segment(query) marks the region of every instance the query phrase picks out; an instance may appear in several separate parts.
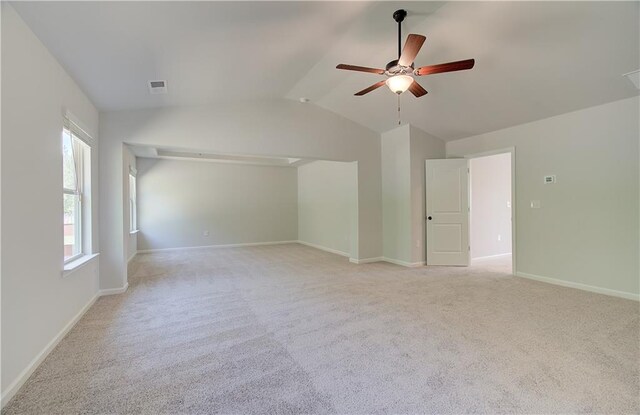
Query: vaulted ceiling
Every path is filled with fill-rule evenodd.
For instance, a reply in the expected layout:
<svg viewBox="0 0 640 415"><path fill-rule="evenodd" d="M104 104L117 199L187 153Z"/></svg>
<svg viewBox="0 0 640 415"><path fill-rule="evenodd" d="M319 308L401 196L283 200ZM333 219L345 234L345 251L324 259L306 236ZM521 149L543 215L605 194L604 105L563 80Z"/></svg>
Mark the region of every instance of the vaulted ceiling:
<svg viewBox="0 0 640 415"><path fill-rule="evenodd" d="M219 104L232 101L310 98L310 105L318 105L382 133L397 125L397 97L384 87L361 98L352 94L381 79L376 75L335 70L336 63L381 67L397 56L396 25L391 16L395 9L404 8L410 13L403 26L403 33L421 33L428 38L416 60L416 66L473 58L477 61L473 70L421 77L419 82L430 92L419 100L408 94L401 95L402 120L445 140L457 139L629 97L640 93L623 74L640 68L639 2L12 2L14 8L102 111L121 110L165 106ZM166 78L169 91L168 95L149 95L147 81Z"/></svg>

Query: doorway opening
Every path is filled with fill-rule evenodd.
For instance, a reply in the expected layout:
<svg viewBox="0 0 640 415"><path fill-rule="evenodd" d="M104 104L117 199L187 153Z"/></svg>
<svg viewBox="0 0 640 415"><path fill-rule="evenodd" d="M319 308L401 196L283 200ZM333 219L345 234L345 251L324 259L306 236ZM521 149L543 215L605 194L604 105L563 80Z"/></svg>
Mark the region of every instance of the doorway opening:
<svg viewBox="0 0 640 415"><path fill-rule="evenodd" d="M515 272L515 267L513 259L514 247L513 213L514 209L513 156L512 151L506 151L490 154L483 154L469 157L470 181L470 243L471 265L500 269L506 272Z"/></svg>

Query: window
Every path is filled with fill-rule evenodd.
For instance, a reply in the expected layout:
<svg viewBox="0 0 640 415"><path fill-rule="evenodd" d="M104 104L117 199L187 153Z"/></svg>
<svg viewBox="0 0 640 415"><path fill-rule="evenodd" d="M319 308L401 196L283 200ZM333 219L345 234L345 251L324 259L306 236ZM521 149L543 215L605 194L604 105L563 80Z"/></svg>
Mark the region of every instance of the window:
<svg viewBox="0 0 640 415"><path fill-rule="evenodd" d="M129 193L130 227L130 232L134 232L137 231L137 199L136 178L135 171L130 171L129 176Z"/></svg>
<svg viewBox="0 0 640 415"><path fill-rule="evenodd" d="M63 165L63 216L64 260L65 264L78 258L88 252L85 236L90 227L87 220L90 216L87 211L88 199L85 199L86 191L90 184L90 147L81 140L76 132L71 128L65 126L62 137Z"/></svg>

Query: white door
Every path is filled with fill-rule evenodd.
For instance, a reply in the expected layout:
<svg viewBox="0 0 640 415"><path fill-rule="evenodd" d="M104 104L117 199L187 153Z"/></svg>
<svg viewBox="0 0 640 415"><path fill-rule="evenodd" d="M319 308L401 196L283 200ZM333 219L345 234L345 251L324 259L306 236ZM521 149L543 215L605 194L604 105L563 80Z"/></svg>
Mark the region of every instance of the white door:
<svg viewBox="0 0 640 415"><path fill-rule="evenodd" d="M469 172L467 159L443 159L439 160L426 160L425 172L426 176L426 265L447 265L468 266L470 257L469 238Z"/></svg>

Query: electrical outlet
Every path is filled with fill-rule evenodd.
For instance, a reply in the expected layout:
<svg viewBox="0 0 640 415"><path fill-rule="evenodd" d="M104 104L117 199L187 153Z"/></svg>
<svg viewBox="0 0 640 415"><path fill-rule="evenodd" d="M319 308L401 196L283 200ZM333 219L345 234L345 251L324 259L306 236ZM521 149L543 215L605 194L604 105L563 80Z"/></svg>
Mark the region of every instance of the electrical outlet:
<svg viewBox="0 0 640 415"><path fill-rule="evenodd" d="M539 209L541 206L540 200L531 200L530 207L533 209Z"/></svg>
<svg viewBox="0 0 640 415"><path fill-rule="evenodd" d="M501 235L498 235L497 240L500 241L502 240Z"/></svg>
<svg viewBox="0 0 640 415"><path fill-rule="evenodd" d="M210 231L207 230L203 231L203 235L204 237L208 237L209 236L209 232Z"/></svg>

